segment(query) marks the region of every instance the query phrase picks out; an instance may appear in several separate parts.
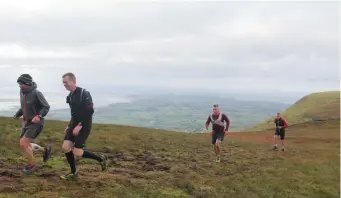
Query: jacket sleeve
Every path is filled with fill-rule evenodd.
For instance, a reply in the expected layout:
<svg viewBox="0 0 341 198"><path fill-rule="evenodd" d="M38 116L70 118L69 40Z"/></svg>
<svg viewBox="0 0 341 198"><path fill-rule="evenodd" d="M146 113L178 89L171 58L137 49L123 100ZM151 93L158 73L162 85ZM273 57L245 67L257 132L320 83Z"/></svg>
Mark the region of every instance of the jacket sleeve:
<svg viewBox="0 0 341 198"><path fill-rule="evenodd" d="M89 116L92 116L94 112L93 103L91 94L87 91L85 91L85 94L84 92L83 96L87 110L89 114Z"/></svg>
<svg viewBox="0 0 341 198"><path fill-rule="evenodd" d="M21 107L17 112L16 111L15 117L17 117L17 118L22 116L23 115L23 111Z"/></svg>
<svg viewBox="0 0 341 198"><path fill-rule="evenodd" d="M226 127L225 130L228 131L230 125L230 121L228 117L224 114L223 115L223 119L226 123Z"/></svg>
<svg viewBox="0 0 341 198"><path fill-rule="evenodd" d="M84 108L86 108L86 112L88 112L83 116L82 117L81 122L85 124L90 123L90 122L92 118L92 116L94 113L93 103L91 94L87 91L84 91L82 96L82 100L84 105Z"/></svg>
<svg viewBox="0 0 341 198"><path fill-rule="evenodd" d="M209 115L205 124L206 126L210 126L209 125L211 121L211 119Z"/></svg>
<svg viewBox="0 0 341 198"><path fill-rule="evenodd" d="M48 102L46 100L43 94L39 91L37 91L37 98L42 108L41 109L39 112L39 115L43 117L45 117L49 111L50 110L50 106Z"/></svg>
<svg viewBox="0 0 341 198"><path fill-rule="evenodd" d="M288 126L288 124L286 120L284 118L283 121L284 128L287 128Z"/></svg>
<svg viewBox="0 0 341 198"><path fill-rule="evenodd" d="M73 123L72 115L68 124L68 127L72 127ZM70 104L70 96L69 94L66 98L66 102L69 106Z"/></svg>

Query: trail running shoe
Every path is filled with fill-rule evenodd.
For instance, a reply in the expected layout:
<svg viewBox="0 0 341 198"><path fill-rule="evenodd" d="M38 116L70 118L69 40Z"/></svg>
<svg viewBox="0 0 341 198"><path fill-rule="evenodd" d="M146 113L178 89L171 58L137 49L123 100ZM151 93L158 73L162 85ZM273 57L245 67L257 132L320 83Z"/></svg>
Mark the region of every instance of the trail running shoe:
<svg viewBox="0 0 341 198"><path fill-rule="evenodd" d="M103 171L107 170L108 163L108 159L107 156L103 155L102 158L103 161L101 162L100 163L102 170Z"/></svg>
<svg viewBox="0 0 341 198"><path fill-rule="evenodd" d="M277 150L279 148L275 145L274 144L273 150Z"/></svg>
<svg viewBox="0 0 341 198"><path fill-rule="evenodd" d="M78 174L78 172L74 172L76 173L69 173L65 175L60 176L60 179L65 180L70 180L76 178Z"/></svg>
<svg viewBox="0 0 341 198"><path fill-rule="evenodd" d="M217 157L215 161L216 163L220 163L220 157Z"/></svg>
<svg viewBox="0 0 341 198"><path fill-rule="evenodd" d="M51 153L51 146L49 145L50 146L46 146L44 151L43 160L45 162L47 162L49 160Z"/></svg>
<svg viewBox="0 0 341 198"><path fill-rule="evenodd" d="M282 149L283 153L285 150L284 146Z"/></svg>
<svg viewBox="0 0 341 198"><path fill-rule="evenodd" d="M26 165L23 170L23 172L30 173L34 171L36 167L36 165Z"/></svg>

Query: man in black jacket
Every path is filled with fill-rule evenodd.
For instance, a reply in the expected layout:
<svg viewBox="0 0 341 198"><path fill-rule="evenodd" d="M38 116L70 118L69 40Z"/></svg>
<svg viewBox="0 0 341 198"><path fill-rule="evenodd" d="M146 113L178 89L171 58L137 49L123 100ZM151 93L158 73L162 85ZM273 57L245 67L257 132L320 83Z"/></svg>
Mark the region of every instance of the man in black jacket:
<svg viewBox="0 0 341 198"><path fill-rule="evenodd" d="M89 92L82 88L76 86L76 76L72 73L67 73L62 76L64 86L70 93L67 97L66 102L69 104L71 112L71 119L65 131L64 142L62 148L65 153L66 157L71 169L70 173L59 177L66 180L74 178L77 174L74 156L96 160L100 163L103 172L107 167L107 160L106 156L98 156L90 152L82 149L85 145L87 139L90 134L92 125L92 116L94 112L92 98Z"/></svg>
<svg viewBox="0 0 341 198"><path fill-rule="evenodd" d="M280 113L277 113L277 115L274 121L276 128L274 135L274 145L273 149L276 150L278 149L277 140L278 137L280 137L282 145L282 151L285 151L284 145L285 133L285 128L287 128L288 124L286 120L285 119L281 117Z"/></svg>
<svg viewBox="0 0 341 198"><path fill-rule="evenodd" d="M14 116L14 118L19 118L23 116L22 128L20 138L20 147L24 155L27 160L27 164L22 171L27 172L31 172L36 167L33 156L33 151L43 151L44 153L43 160L46 162L50 156L51 150L50 146L45 147L45 148L31 142L42 132L44 125L44 118L48 113L50 109L50 106L41 92L37 90L37 83L33 82L32 77L28 74L23 74L17 79L20 89L20 100L21 106Z"/></svg>

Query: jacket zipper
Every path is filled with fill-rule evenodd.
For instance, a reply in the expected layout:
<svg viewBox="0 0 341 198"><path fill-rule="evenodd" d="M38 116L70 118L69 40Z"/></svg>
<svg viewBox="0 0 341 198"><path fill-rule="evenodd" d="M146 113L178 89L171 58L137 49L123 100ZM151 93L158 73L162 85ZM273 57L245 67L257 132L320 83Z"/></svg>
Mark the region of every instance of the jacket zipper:
<svg viewBox="0 0 341 198"><path fill-rule="evenodd" d="M26 94L23 93L24 99L24 113L23 117L26 122L26 120L27 114L26 116L27 112L26 101Z"/></svg>

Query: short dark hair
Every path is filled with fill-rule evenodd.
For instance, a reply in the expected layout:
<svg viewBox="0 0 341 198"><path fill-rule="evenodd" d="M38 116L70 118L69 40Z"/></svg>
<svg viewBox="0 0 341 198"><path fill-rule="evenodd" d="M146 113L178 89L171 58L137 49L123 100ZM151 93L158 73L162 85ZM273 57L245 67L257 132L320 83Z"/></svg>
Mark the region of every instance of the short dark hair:
<svg viewBox="0 0 341 198"><path fill-rule="evenodd" d="M215 108L219 108L219 105L218 104L214 104L213 107Z"/></svg>
<svg viewBox="0 0 341 198"><path fill-rule="evenodd" d="M65 73L62 77L62 78L69 77L70 79L75 81L76 79L75 75L73 73L69 72L67 73Z"/></svg>

